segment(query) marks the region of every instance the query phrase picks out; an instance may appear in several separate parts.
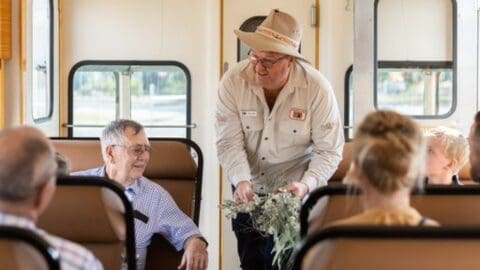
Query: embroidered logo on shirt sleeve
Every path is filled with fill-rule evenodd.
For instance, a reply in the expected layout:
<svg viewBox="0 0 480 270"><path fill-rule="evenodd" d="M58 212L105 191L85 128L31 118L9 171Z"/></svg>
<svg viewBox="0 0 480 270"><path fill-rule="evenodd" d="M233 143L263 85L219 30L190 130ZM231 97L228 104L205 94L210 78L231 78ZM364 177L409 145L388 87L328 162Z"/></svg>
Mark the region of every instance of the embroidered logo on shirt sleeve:
<svg viewBox="0 0 480 270"><path fill-rule="evenodd" d="M334 122L330 122L325 124L324 125L323 123L322 128L330 130L336 128L338 128L339 124L340 123Z"/></svg>

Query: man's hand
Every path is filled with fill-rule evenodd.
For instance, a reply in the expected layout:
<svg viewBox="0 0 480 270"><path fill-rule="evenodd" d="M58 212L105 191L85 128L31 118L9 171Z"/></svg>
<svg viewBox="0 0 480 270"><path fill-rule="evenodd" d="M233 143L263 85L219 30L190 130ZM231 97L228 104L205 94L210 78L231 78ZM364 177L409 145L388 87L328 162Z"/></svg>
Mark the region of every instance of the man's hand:
<svg viewBox="0 0 480 270"><path fill-rule="evenodd" d="M301 199L309 192L309 188L308 187L305 183L299 182L291 182L279 188L278 189L279 192L290 192Z"/></svg>
<svg viewBox="0 0 480 270"><path fill-rule="evenodd" d="M177 269L194 270L203 270L207 269L208 263L208 254L206 249L208 245L204 241L194 236L186 241L184 249L184 253L181 262Z"/></svg>
<svg viewBox="0 0 480 270"><path fill-rule="evenodd" d="M248 202L251 201L254 195L253 188L252 190L252 185L249 181L243 180L244 181L240 181L237 185L234 194L233 193L234 200L240 200L244 202Z"/></svg>

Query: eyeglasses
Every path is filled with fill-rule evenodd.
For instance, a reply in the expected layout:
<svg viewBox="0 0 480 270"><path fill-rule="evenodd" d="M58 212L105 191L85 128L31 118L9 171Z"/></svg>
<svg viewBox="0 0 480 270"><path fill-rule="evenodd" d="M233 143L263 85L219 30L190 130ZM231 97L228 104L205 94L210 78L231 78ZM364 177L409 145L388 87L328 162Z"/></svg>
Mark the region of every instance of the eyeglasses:
<svg viewBox="0 0 480 270"><path fill-rule="evenodd" d="M290 57L289 55L285 55L275 59L261 59L257 56L251 52L249 54L249 60L252 65L255 66L260 62L263 67L267 69L273 67L273 65L280 61L281 60Z"/></svg>
<svg viewBox="0 0 480 270"><path fill-rule="evenodd" d="M137 157L142 155L146 152L150 155L152 151L152 147L149 145L140 144L136 144L134 145L127 146L125 145L113 145L111 146L118 147L123 147L127 149L127 153L130 155L137 156Z"/></svg>

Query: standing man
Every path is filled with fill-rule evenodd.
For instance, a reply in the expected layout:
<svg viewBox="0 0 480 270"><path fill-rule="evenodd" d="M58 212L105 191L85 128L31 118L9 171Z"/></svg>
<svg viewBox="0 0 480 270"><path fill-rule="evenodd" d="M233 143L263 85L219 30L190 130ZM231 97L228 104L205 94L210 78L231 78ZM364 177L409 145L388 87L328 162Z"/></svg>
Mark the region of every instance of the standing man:
<svg viewBox="0 0 480 270"><path fill-rule="evenodd" d="M192 220L180 210L168 192L159 185L151 181L143 176L152 150L143 126L135 121L122 119L112 122L105 127L100 138L103 158L105 165L101 167L74 173L72 175L85 175L106 177L125 187L125 194L131 200L133 209L141 213L143 218L135 220L135 231L137 255L137 269L141 270L145 268L147 248L154 233L159 233L167 239L178 251L183 249L184 253L178 269L195 270L202 270L207 269L208 262L207 243Z"/></svg>
<svg viewBox="0 0 480 270"><path fill-rule="evenodd" d="M15 128L6 128L0 131L0 225L18 227L31 230L42 237L59 251L61 268L65 270L99 270L103 268L100 262L86 248L74 243L52 235L36 227L35 223L47 207L50 202L56 188L55 177L57 167L53 147L43 133L33 127L19 127Z"/></svg>
<svg viewBox="0 0 480 270"><path fill-rule="evenodd" d="M311 66L298 52L302 35L302 27L291 15L277 10L273 10L253 34L235 30L239 39L251 48L248 59L237 64L223 76L220 85L216 117L217 147L219 160L234 189L234 200L250 201L255 193L264 194L274 192L274 181L280 177L289 180L288 184L280 188L281 191L289 191L301 198L317 187L325 185L341 160L344 141L343 132L339 113L333 90L326 78ZM238 242L238 248L242 269L271 269L273 256L272 252L272 237L265 238L256 232L244 229L249 226L249 215L244 214L238 216L232 223Z"/></svg>

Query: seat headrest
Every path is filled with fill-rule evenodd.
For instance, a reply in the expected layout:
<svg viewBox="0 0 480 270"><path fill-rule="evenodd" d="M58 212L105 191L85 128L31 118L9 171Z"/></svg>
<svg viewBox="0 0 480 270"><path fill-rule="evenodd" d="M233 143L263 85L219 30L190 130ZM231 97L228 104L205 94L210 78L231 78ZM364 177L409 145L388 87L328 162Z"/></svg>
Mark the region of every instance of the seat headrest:
<svg viewBox="0 0 480 270"><path fill-rule="evenodd" d="M195 179L197 172L197 166L187 145L180 141L158 140L150 140L152 151L149 162L145 171L144 176L151 179ZM70 161L71 167L71 171L79 171L102 166L104 164L101 152L100 140L84 140L62 139L53 139L52 142L57 152L61 153Z"/></svg>
<svg viewBox="0 0 480 270"><path fill-rule="evenodd" d="M38 226L52 234L78 242L115 242L125 240L126 230L125 221L123 215L125 210L121 200L115 193L107 188L99 186L68 186L58 185L51 203L39 219Z"/></svg>

